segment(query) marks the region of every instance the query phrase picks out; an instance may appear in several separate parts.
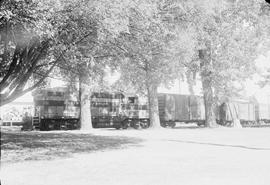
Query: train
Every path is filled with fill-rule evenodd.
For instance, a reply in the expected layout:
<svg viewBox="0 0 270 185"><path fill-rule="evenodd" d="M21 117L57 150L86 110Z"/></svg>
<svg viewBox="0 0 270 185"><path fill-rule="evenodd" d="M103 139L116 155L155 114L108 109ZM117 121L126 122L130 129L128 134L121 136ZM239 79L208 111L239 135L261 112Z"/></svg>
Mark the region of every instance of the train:
<svg viewBox="0 0 270 185"><path fill-rule="evenodd" d="M118 129L122 128L125 129L129 127L138 128L149 128L149 121L148 106L145 100L137 95L120 93L116 92L115 93L103 92L93 92L90 97L91 107L91 119L93 128L114 128ZM45 131L50 130L61 130L80 129L80 124L79 120L80 114L80 103L78 100L78 94L70 91L66 88L48 88L38 90L33 93L35 110L33 121L33 128Z"/></svg>
<svg viewBox="0 0 270 185"><path fill-rule="evenodd" d="M90 97L91 103L92 128L105 128L126 129L131 126L136 129L141 128L148 128L150 124L148 109L149 109L147 99L133 94L127 94L119 92L93 92ZM79 119L80 115L80 103L77 95L66 88L47 88L33 92L35 111L34 116L32 120L34 129L47 130L56 130L79 129L80 125ZM205 126L205 110L204 101L202 96L158 93L158 103L161 126L166 127L175 127L177 122L188 123L195 123L199 126ZM242 126L247 126L265 123L270 123L270 105L258 103L256 100L241 98L228 98L216 105L215 111L217 123L226 126L232 126L234 119L239 119Z"/></svg>

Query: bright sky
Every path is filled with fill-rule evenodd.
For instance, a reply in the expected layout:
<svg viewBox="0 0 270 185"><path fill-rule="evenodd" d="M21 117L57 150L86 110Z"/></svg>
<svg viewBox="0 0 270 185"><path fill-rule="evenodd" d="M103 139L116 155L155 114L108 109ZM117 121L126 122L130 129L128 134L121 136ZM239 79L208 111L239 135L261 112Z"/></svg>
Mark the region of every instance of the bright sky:
<svg viewBox="0 0 270 185"><path fill-rule="evenodd" d="M269 85L264 87L265 88L261 88L257 85L256 84L258 81L263 80L261 76L260 75L268 74L267 70L270 69L270 51L265 55L266 56L262 55L255 60L257 66L259 70L259 74L256 74L254 75L252 80L247 80L245 86L246 84L246 91L247 95L255 95L255 97L259 100L257 101L265 102L269 100L270 96L270 87Z"/></svg>

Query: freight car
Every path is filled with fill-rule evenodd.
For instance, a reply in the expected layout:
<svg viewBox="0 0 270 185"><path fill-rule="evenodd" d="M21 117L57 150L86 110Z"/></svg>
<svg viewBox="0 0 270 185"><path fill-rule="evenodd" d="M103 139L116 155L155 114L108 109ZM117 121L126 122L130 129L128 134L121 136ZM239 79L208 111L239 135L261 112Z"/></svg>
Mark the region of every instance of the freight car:
<svg viewBox="0 0 270 185"><path fill-rule="evenodd" d="M172 94L159 93L158 97L159 113L161 124L164 127L168 126L173 127L176 125L176 122L192 123L196 123L200 126L205 124L205 111L203 98L199 96L173 94Z"/></svg>
<svg viewBox="0 0 270 185"><path fill-rule="evenodd" d="M259 124L269 124L270 122L270 104L266 102L267 103L257 102L256 105L255 109L255 113L256 119Z"/></svg>
<svg viewBox="0 0 270 185"><path fill-rule="evenodd" d="M167 126L174 127L176 124L176 122L191 123L195 123L199 126L205 125L205 107L203 97L199 96L190 95L168 94L158 94L159 109L159 113L161 125L165 127ZM262 119L262 115L264 118L268 118L265 109L263 113L262 110L258 110L261 106L252 101L248 99L240 98L230 98L216 106L215 111L216 120L218 124L226 126L231 126L234 120L238 119L243 126L253 125L256 124L259 118ZM269 116L270 119L270 113Z"/></svg>
<svg viewBox="0 0 270 185"><path fill-rule="evenodd" d="M140 127L145 128L149 127L148 110L147 104L141 102L139 96L126 96L121 93L94 92L91 96L91 106L92 126L95 128L114 128L118 129L122 128L125 129L129 127L139 128ZM33 118L33 125L35 129L46 130L78 129L80 126L79 120L80 106L78 99L75 93L69 92L67 88L49 88L47 89L39 90L33 93L35 108L35 115Z"/></svg>
<svg viewBox="0 0 270 185"><path fill-rule="evenodd" d="M256 109L257 105L256 102L249 100L251 99L247 99L239 98L235 99L230 98L232 99L228 99L222 103L219 107L219 120L218 120L221 125L225 125L230 126L232 123L234 119L239 119L241 125L245 126L249 125L253 125L257 123L256 114Z"/></svg>

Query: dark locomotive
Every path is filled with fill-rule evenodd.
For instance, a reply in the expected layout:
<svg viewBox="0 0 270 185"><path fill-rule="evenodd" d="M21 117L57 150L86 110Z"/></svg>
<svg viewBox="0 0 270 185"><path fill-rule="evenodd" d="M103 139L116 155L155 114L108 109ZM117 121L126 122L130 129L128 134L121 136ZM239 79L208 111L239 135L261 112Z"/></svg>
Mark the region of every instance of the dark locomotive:
<svg viewBox="0 0 270 185"><path fill-rule="evenodd" d="M42 130L56 130L75 129L79 129L79 113L80 107L79 102L75 94L69 91L65 88L49 88L47 89L38 90L33 93L35 110L34 116L32 120L34 128Z"/></svg>
<svg viewBox="0 0 270 185"><path fill-rule="evenodd" d="M125 129L129 127L138 128L145 128L149 127L148 108L147 104L141 101L138 96L130 95L130 96L119 93L93 92L91 96L91 108L92 124L93 128L114 128L118 129L122 128ZM80 105L77 97L75 93L69 92L67 88L51 88L47 89L39 90L33 93L35 108L35 115L33 118L33 126L35 129L46 130L60 130L79 129L80 127L79 119L80 113Z"/></svg>
<svg viewBox="0 0 270 185"><path fill-rule="evenodd" d="M94 92L91 97L91 106L92 124L94 128L114 128L119 129L121 128L125 129L129 127L138 128L140 127L145 128L149 127L148 110L147 103L140 101L140 97L132 95L128 96L121 93L103 93L105 92L100 93Z"/></svg>
<svg viewBox="0 0 270 185"><path fill-rule="evenodd" d="M147 102L138 96L134 95L129 95L121 93L95 92L91 96L91 108L92 124L93 128L108 128L125 129L129 127L138 128L149 128L149 119ZM71 92L66 88L51 88L47 89L39 90L33 93L35 106L35 115L32 120L35 129L46 130L55 130L80 129L79 117L80 111L80 106L77 95ZM159 112L162 127L174 127L177 122L188 123L195 123L199 126L205 125L205 110L203 98L200 96L171 94L158 93ZM237 98L239 99L227 99L216 106L216 116L218 124L229 126L232 124L234 119L239 119L241 124L244 126L256 125L264 123L270 123L270 106L267 104L261 104L253 100Z"/></svg>

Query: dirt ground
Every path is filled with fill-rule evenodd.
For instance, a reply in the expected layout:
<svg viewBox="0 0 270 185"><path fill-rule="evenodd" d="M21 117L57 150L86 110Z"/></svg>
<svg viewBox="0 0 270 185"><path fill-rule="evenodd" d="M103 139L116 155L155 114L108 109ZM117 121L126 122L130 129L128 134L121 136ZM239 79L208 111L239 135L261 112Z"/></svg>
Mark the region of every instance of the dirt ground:
<svg viewBox="0 0 270 185"><path fill-rule="evenodd" d="M109 185L113 184L118 185L177 185L181 184L186 185L260 185L270 185L270 128L250 128L236 129L222 128L212 129L200 128L188 129L175 129L149 130L121 130L99 129L93 131L90 135L98 137L115 138L120 138L131 142L122 143L123 147L114 147L104 150L97 150L93 152L74 153L70 156L66 156L49 160L45 158L43 159L13 162L4 162L1 166L1 184L6 185L57 185L61 184L70 185L101 185ZM77 135L89 133L81 133L78 131L70 131L64 133Z"/></svg>

